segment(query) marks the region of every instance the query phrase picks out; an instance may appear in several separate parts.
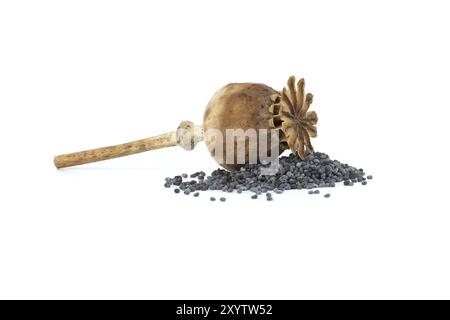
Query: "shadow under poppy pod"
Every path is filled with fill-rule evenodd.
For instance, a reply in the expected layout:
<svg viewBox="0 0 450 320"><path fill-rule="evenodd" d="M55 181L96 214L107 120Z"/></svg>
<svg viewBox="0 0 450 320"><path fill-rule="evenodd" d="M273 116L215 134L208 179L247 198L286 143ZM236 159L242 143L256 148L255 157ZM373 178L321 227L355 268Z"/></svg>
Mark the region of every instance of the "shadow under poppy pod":
<svg viewBox="0 0 450 320"><path fill-rule="evenodd" d="M255 83L232 83L225 86L215 93L207 105L204 115L202 126L197 126L189 121L182 121L176 131L149 138L116 145L56 156L53 161L57 168L62 168L111 159L152 150L179 145L186 150L193 150L198 142L204 140L211 154L218 163L228 170L236 170L253 159L257 162L262 162L260 148L265 147L268 158L276 156L289 149L303 160L305 155L314 151L310 139L317 136L316 124L318 120L316 113L308 110L312 102L313 96L309 93L305 95L304 90L305 81L301 79L296 83L294 77L290 77L285 88L278 92L267 85ZM255 144L250 143L248 133L253 130L257 132ZM273 144L271 132L275 132L277 143ZM266 139L259 135L262 130L267 132ZM231 132L239 131L241 135L227 135ZM217 135L222 137L221 141L217 141ZM219 148L222 156L217 157ZM231 151L232 157L226 153ZM278 150L271 150L275 146ZM208 134L212 132L216 135Z"/></svg>

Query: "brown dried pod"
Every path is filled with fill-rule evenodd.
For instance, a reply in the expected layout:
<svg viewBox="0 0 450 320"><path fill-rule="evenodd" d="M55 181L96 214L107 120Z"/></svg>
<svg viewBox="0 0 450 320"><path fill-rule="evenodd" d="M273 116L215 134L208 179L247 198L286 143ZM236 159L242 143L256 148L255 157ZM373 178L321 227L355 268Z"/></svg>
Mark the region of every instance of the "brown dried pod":
<svg viewBox="0 0 450 320"><path fill-rule="evenodd" d="M313 95L309 93L305 95L304 90L305 82L302 78L296 84L293 76L288 79L287 87L279 92L264 84L250 83L235 83L229 84L220 89L212 98L208 104L204 115L203 126L205 132L212 130L219 130L224 138L228 129L241 129L245 131L249 129L277 130L279 142L277 156L289 148L303 160L306 154L314 151L310 139L317 136L316 124L318 119L316 113L308 110L312 102ZM223 167L229 170L236 170L241 166L236 155L241 152L245 153L245 163L249 162L250 154L257 154L259 159L260 152L250 145L247 138L246 142L238 144L237 140L233 141L235 145L233 162L226 161L228 151L225 144L231 141L224 139L222 149L223 155L219 162ZM214 136L206 136L205 141L212 156L217 159L216 148L218 144ZM270 135L266 141L260 141L259 135L257 146L267 146L267 156L272 155Z"/></svg>
<svg viewBox="0 0 450 320"><path fill-rule="evenodd" d="M56 168L61 168L99 161L125 156L151 150L179 145L188 150L192 150L198 142L204 139L212 156L225 168L229 170L236 170L244 163L261 161L260 152L263 147L266 155L265 159L276 156L289 149L303 159L305 155L314 151L309 138L317 136L316 124L318 119L316 113L308 110L312 102L313 95L309 93L305 95L304 91L305 79L300 79L296 84L293 76L287 81L287 88L277 91L266 85L254 83L236 83L228 84L217 92L209 102L204 113L203 126L195 126L192 122L183 121L176 131L153 137L122 144L56 156L54 160ZM267 131L267 137L256 135L256 143L250 143L249 136L245 135L226 137L229 129L240 130L245 133L251 129L257 131ZM224 140L218 141L216 135L207 135L208 132L218 132ZM221 149L222 157L217 157L217 149ZM275 137L270 134L271 129L275 133ZM278 150L272 150L274 145ZM233 139L231 144L229 138Z"/></svg>

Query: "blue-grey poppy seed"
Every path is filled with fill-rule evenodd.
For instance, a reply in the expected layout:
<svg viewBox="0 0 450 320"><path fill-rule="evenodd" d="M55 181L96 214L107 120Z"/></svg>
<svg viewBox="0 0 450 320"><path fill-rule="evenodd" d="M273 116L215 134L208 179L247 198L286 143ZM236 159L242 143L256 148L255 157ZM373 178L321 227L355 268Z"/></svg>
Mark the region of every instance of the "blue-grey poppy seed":
<svg viewBox="0 0 450 320"><path fill-rule="evenodd" d="M217 169L207 176L203 171L198 171L190 175L192 181L182 181L189 176L184 173L173 178L165 177L165 187L175 186L180 190L186 193L211 190L217 190L225 192L233 192L242 193L245 191L249 191L253 192L252 198L257 199L259 194L266 194L267 199L269 191L278 194L286 190L301 189L308 189L314 195L317 191L312 189L334 187L337 183L342 183L347 186L352 186L355 182L360 182L365 185L364 180L373 178L370 176L365 177L364 170L356 168L344 163L331 159L328 155L319 152L315 152L308 154L303 161L292 153L288 156L283 156L279 158L279 168L278 172L272 175L263 175L261 170L265 166L261 164L248 164L244 165L237 171L227 171L223 169Z"/></svg>

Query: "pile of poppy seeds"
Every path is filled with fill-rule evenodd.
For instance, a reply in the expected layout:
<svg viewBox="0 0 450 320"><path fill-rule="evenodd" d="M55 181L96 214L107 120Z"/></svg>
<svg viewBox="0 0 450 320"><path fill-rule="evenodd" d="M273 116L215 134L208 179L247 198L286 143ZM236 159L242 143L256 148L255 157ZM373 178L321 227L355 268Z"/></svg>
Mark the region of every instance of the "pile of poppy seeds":
<svg viewBox="0 0 450 320"><path fill-rule="evenodd" d="M326 153L315 152L308 155L302 160L293 154L279 158L279 171L273 175L261 175L261 169L269 166L262 164L246 164L238 171L229 172L223 169L216 169L208 176L202 171L196 172L190 175L184 174L171 178L167 177L164 185L166 188L175 187L174 192L198 197L201 191L216 190L231 193L235 191L239 193L252 192L251 199L256 199L264 193L267 201L273 201L272 193L280 194L287 190L298 189L309 189L308 194L320 194L319 188L331 188L342 182L346 186L352 186L357 183L367 186L367 179L372 179L371 175L366 176L363 169L359 169L335 160L331 160ZM210 197L210 201L216 201L216 197ZM221 196L220 201L225 202L226 198ZM331 194L327 193L323 197L329 198Z"/></svg>

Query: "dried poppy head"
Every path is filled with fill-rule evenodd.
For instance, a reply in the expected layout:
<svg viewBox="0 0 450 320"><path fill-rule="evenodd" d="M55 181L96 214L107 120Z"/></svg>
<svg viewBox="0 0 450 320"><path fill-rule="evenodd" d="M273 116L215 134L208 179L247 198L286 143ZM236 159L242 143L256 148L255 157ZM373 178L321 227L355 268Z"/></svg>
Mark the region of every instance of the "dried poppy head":
<svg viewBox="0 0 450 320"><path fill-rule="evenodd" d="M277 156L289 148L302 159L313 150L310 138L317 136L316 124L318 119L316 113L308 110L312 102L312 94L304 94L304 79L299 80L295 85L295 77L290 77L286 87L279 92L263 84L249 83L235 83L229 84L220 89L212 98L208 104L204 114L203 126L205 133L212 132L219 132L224 140L218 142L216 134L209 135L205 134L205 142L212 156L225 168L229 170L236 170L244 163L248 163L253 155L257 162L261 162L261 157L264 152L260 152L262 147L267 150L267 157ZM250 144L249 134L243 137L227 135L230 129L239 130L245 133L249 130L267 131L276 130L278 143L272 144L272 136L268 133L267 138L256 135L256 144ZM243 161L239 161L238 154L244 154ZM217 156L217 147L221 149L221 157ZM226 157L230 150L234 154L230 157ZM273 146L279 150L272 150Z"/></svg>
<svg viewBox="0 0 450 320"><path fill-rule="evenodd" d="M176 131L153 137L122 144L56 156L54 160L56 168L61 168L120 157L141 152L172 146L179 145L188 150L192 150L198 142L204 138L211 155L225 168L229 170L239 169L244 163L259 162L272 159L288 149L304 160L305 155L314 151L309 138L317 136L316 124L318 119L316 113L308 110L312 102L313 95L309 93L305 95L304 90L305 81L301 79L295 84L295 77L290 77L287 83L287 87L278 92L265 84L249 83L233 83L225 86L215 93L209 102L204 113L203 126L195 126L192 122L183 121ZM221 157L217 157L220 150Z"/></svg>

